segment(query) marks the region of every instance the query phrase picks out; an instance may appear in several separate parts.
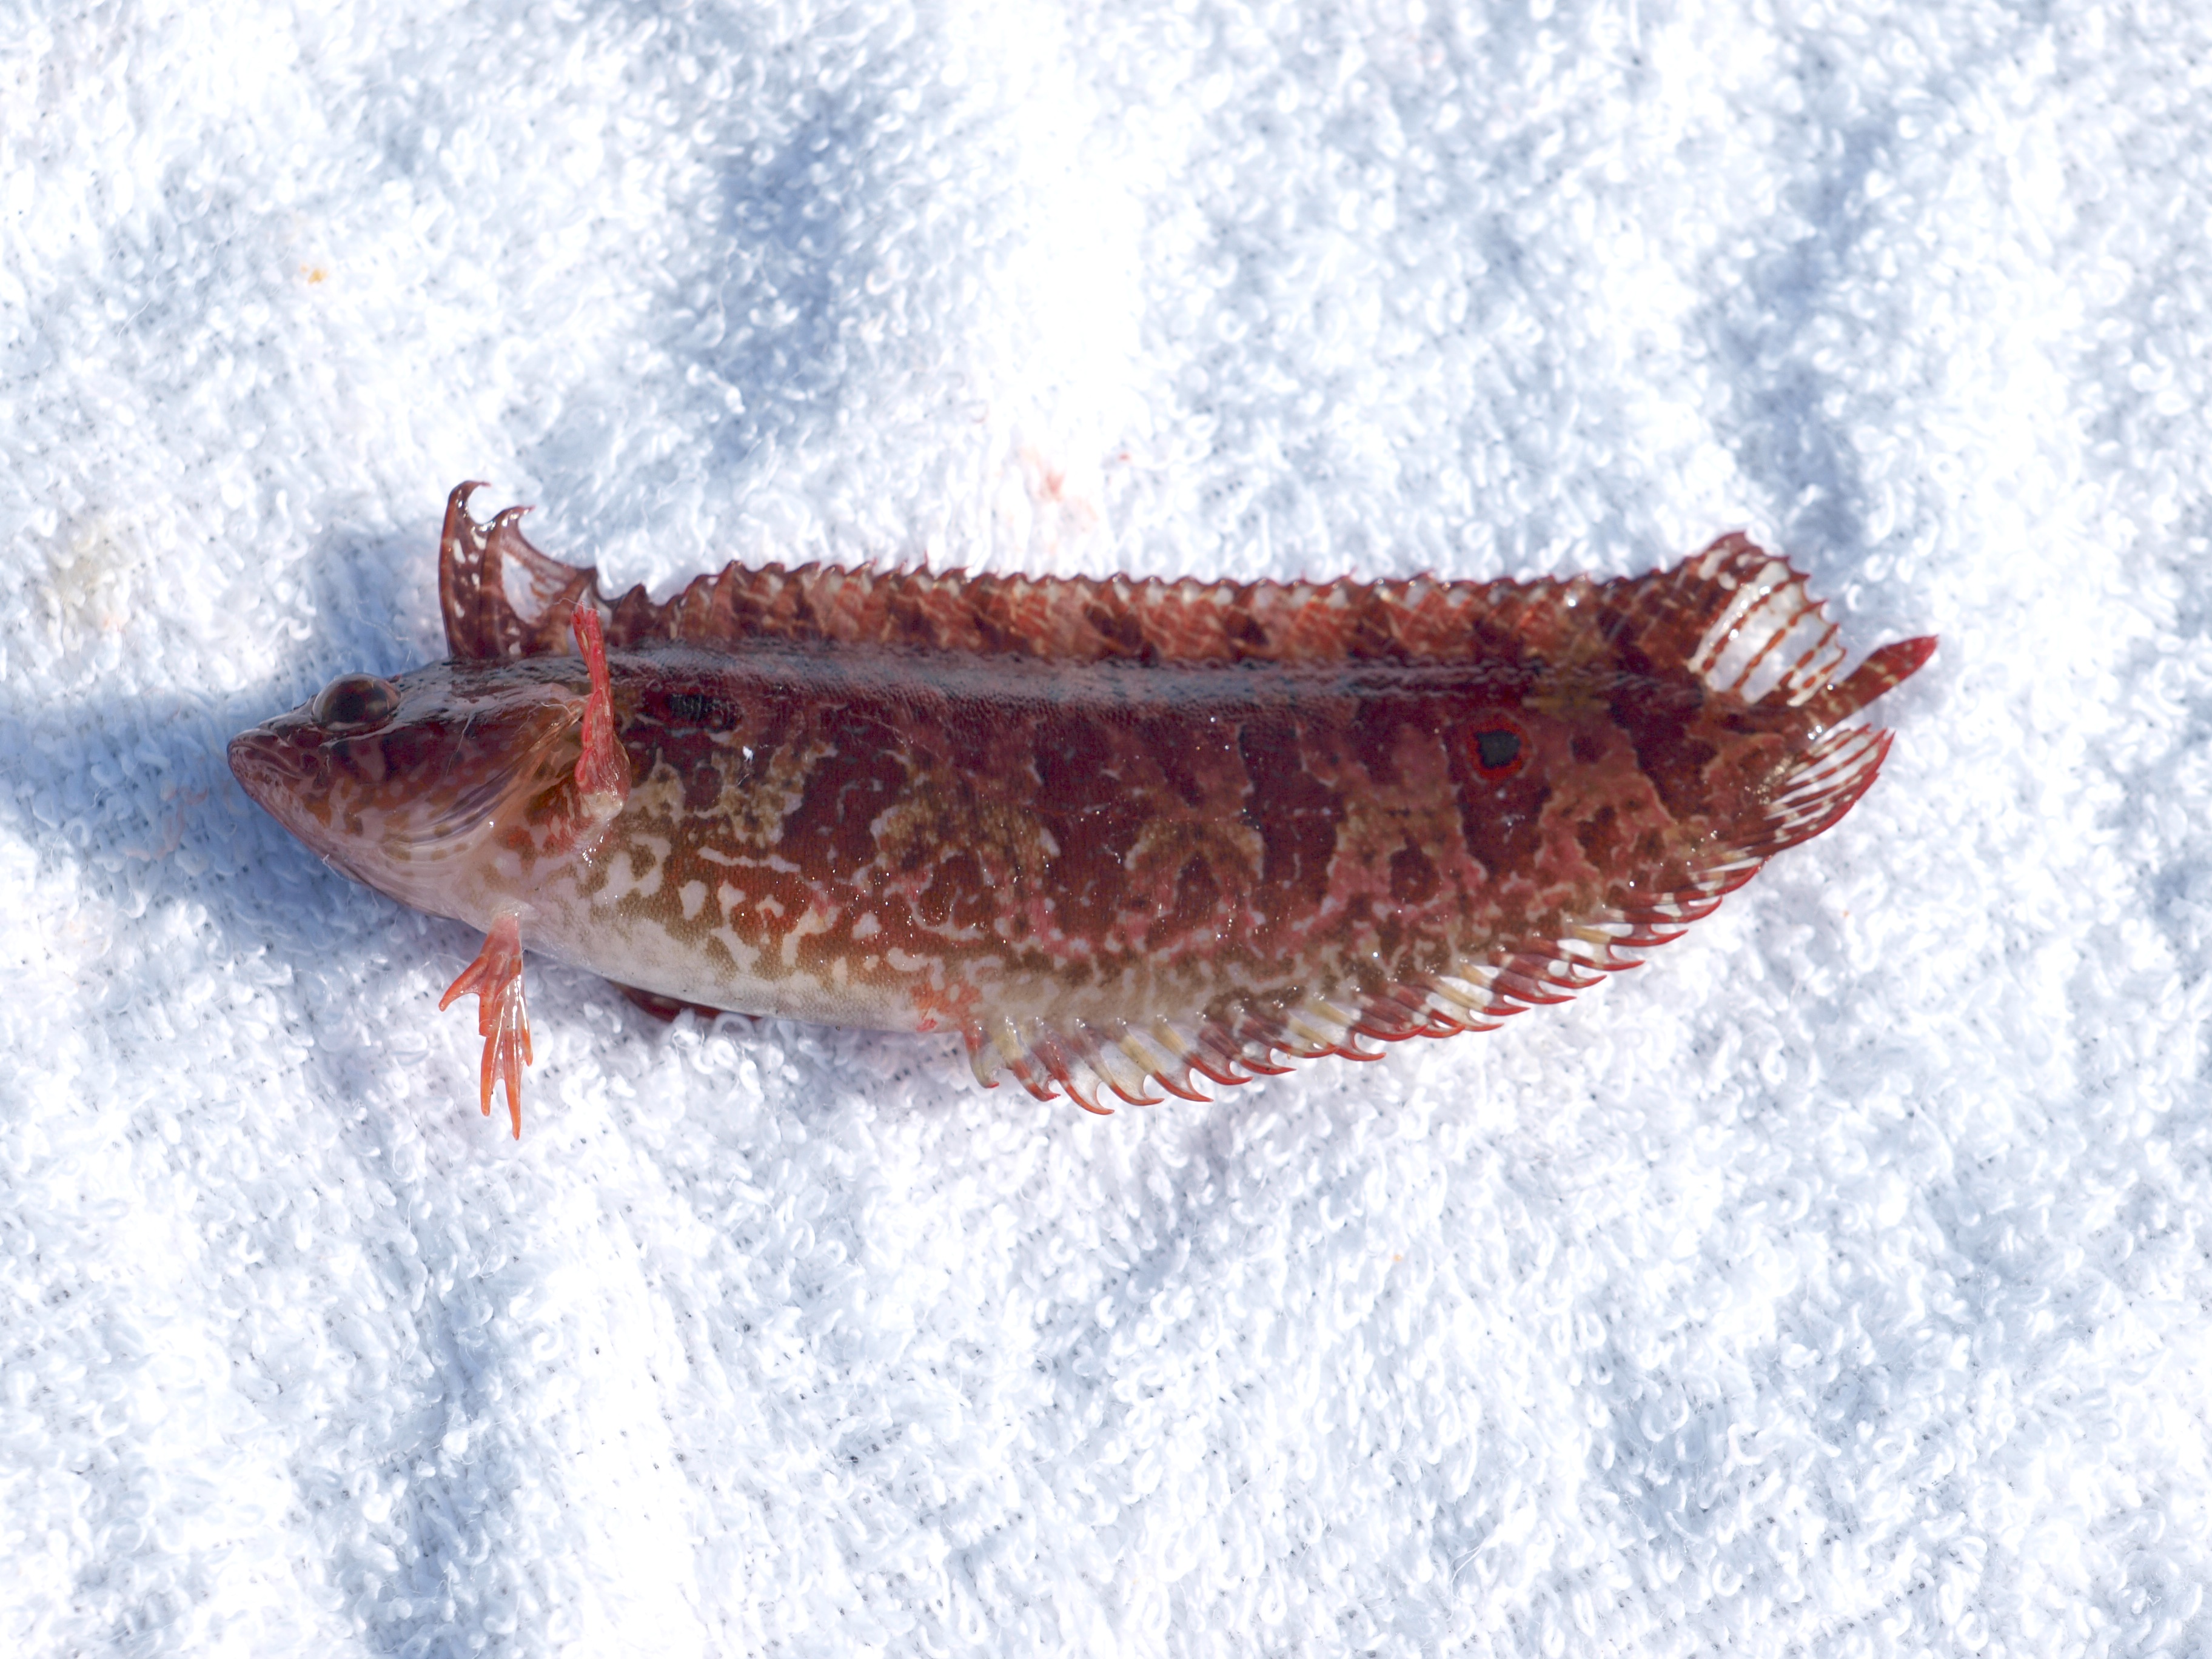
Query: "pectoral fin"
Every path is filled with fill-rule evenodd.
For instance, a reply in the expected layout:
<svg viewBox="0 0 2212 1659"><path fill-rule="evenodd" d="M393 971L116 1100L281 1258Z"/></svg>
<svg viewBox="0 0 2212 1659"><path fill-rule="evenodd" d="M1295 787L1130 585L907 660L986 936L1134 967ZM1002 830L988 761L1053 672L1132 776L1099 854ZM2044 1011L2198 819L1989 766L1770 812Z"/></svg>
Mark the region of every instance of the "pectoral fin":
<svg viewBox="0 0 2212 1659"><path fill-rule="evenodd" d="M626 754L613 735L615 715L602 624L597 611L587 603L579 603L572 614L572 629L577 647L586 662L591 683L581 722L580 757L575 769L580 812L598 823L611 819L626 802L632 782L632 770Z"/></svg>

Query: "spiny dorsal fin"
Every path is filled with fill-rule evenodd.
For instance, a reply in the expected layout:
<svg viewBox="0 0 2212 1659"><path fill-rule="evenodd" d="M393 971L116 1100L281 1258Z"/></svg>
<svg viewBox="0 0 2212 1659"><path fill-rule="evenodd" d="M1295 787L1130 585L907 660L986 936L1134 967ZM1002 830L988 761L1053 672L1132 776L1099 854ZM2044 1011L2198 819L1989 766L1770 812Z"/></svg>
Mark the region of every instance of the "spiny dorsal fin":
<svg viewBox="0 0 2212 1659"><path fill-rule="evenodd" d="M449 650L457 659L501 659L568 652L571 611L586 599L602 614L611 650L658 639L726 646L757 640L912 645L1079 663L1114 659L1170 662L1512 659L1577 655L1577 643L1622 641L1661 672L1688 667L1712 687L1802 702L1827 689L1843 655L1835 629L1793 568L1734 533L1672 570L1602 580L1584 577L1518 581L1253 582L1069 578L732 564L657 604L638 586L611 600L600 589L595 568L563 565L535 549L519 528L524 508L510 507L481 526L466 510L477 483L465 483L450 494L441 547L441 594ZM1926 651L1881 687L1917 667Z"/></svg>
<svg viewBox="0 0 2212 1659"><path fill-rule="evenodd" d="M472 520L466 505L481 480L459 484L449 495L441 539L440 562L441 604L450 656L463 660L501 660L569 652L574 606L587 593L597 599L596 572L564 566L541 555L524 538L516 525L526 507L509 507L485 526ZM620 646L609 629L608 645Z"/></svg>

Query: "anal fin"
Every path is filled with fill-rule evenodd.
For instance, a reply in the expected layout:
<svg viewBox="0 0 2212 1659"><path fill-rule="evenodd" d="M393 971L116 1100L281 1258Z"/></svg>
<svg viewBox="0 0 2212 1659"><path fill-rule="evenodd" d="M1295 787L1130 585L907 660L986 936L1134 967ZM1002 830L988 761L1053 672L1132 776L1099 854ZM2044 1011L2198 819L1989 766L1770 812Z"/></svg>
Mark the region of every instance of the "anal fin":
<svg viewBox="0 0 2212 1659"><path fill-rule="evenodd" d="M978 1080L990 1085L1002 1066L1040 1101L1064 1093L1091 1112L1107 1113L1106 1093L1133 1104L1156 1103L1142 1091L1155 1086L1183 1099L1200 1099L1194 1079L1228 1089L1326 1055L1364 1061L1382 1058L1380 1045L1491 1030L1530 1006L1565 1003L1615 973L1640 964L1644 952L1669 942L1757 872L1765 854L1724 854L1677 888L1629 908L1603 909L1549 934L1508 936L1436 973L1414 973L1364 995L1344 988L1261 997L1202 1016L1018 1022L1001 1018L969 1033ZM1824 809L1838 788L1855 794L1871 776L1871 763L1853 750L1832 768L1821 765L1837 757L1816 753L1813 800Z"/></svg>
<svg viewBox="0 0 2212 1659"><path fill-rule="evenodd" d="M665 995L617 981L609 981L611 985L640 1010L664 1023L672 1022L684 1013L693 1013L708 1021L733 1012Z"/></svg>

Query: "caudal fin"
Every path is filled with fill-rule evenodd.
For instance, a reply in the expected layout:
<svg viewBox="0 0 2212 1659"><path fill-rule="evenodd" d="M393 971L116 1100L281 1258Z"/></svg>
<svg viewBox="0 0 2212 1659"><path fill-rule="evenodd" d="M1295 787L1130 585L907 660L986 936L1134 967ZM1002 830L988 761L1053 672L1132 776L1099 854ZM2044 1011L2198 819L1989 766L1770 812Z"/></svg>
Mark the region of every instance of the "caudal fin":
<svg viewBox="0 0 2212 1659"><path fill-rule="evenodd" d="M1932 635L1894 641L1874 651L1850 675L1825 687L1808 699L1803 706L1816 725L1824 728L1844 720L1917 672L1933 655L1939 641Z"/></svg>

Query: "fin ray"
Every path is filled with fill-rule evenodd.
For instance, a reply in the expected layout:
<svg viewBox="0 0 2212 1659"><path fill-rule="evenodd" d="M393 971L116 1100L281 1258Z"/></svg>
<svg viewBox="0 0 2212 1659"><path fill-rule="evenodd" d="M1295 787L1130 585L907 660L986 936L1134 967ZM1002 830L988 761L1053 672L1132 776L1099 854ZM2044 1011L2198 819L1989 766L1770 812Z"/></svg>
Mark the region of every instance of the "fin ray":
<svg viewBox="0 0 2212 1659"><path fill-rule="evenodd" d="M1563 1003L1613 974L1641 965L1644 954L1672 941L1752 878L1774 853L1798 844L1834 824L1870 787L1889 748L1889 732L1852 726L1827 732L1782 780L1751 846L1723 848L1676 889L1576 919L1556 933L1509 939L1439 973L1410 976L1353 1001L1316 990L1283 1002L1259 996L1208 1017L1155 1018L1123 1025L1082 1024L1066 1031L1040 1021L1026 1030L1006 1020L992 1044L1018 1079L1041 1100L1063 1091L1093 1112L1102 1089L1133 1103L1148 1085L1185 1099L1200 1099L1194 1077L1227 1089L1322 1056L1373 1060L1380 1052L1361 1046L1492 1030L1528 1007ZM970 1050L981 1055L986 1041L980 1031L969 1033Z"/></svg>
<svg viewBox="0 0 2212 1659"><path fill-rule="evenodd" d="M814 565L726 566L655 603L641 585L610 599L592 567L562 564L534 548L519 527L525 508L510 507L480 525L469 514L473 480L450 493L441 541L441 597L449 651L456 658L498 660L571 651L569 617L580 601L599 611L610 650L662 640L726 646L754 640L915 645L1079 663L1116 659L1165 662L1382 660L1449 661L1543 653L1595 622L1610 637L1627 636L1651 662L1686 665L1711 688L1798 703L1820 697L1832 724L1907 677L1924 661L1933 641L1902 641L1877 652L1845 681L1832 678L1844 654L1836 628L1795 568L1734 532L1674 568L1607 580L1581 577L1471 582L1420 577L1373 582L1061 578Z"/></svg>

